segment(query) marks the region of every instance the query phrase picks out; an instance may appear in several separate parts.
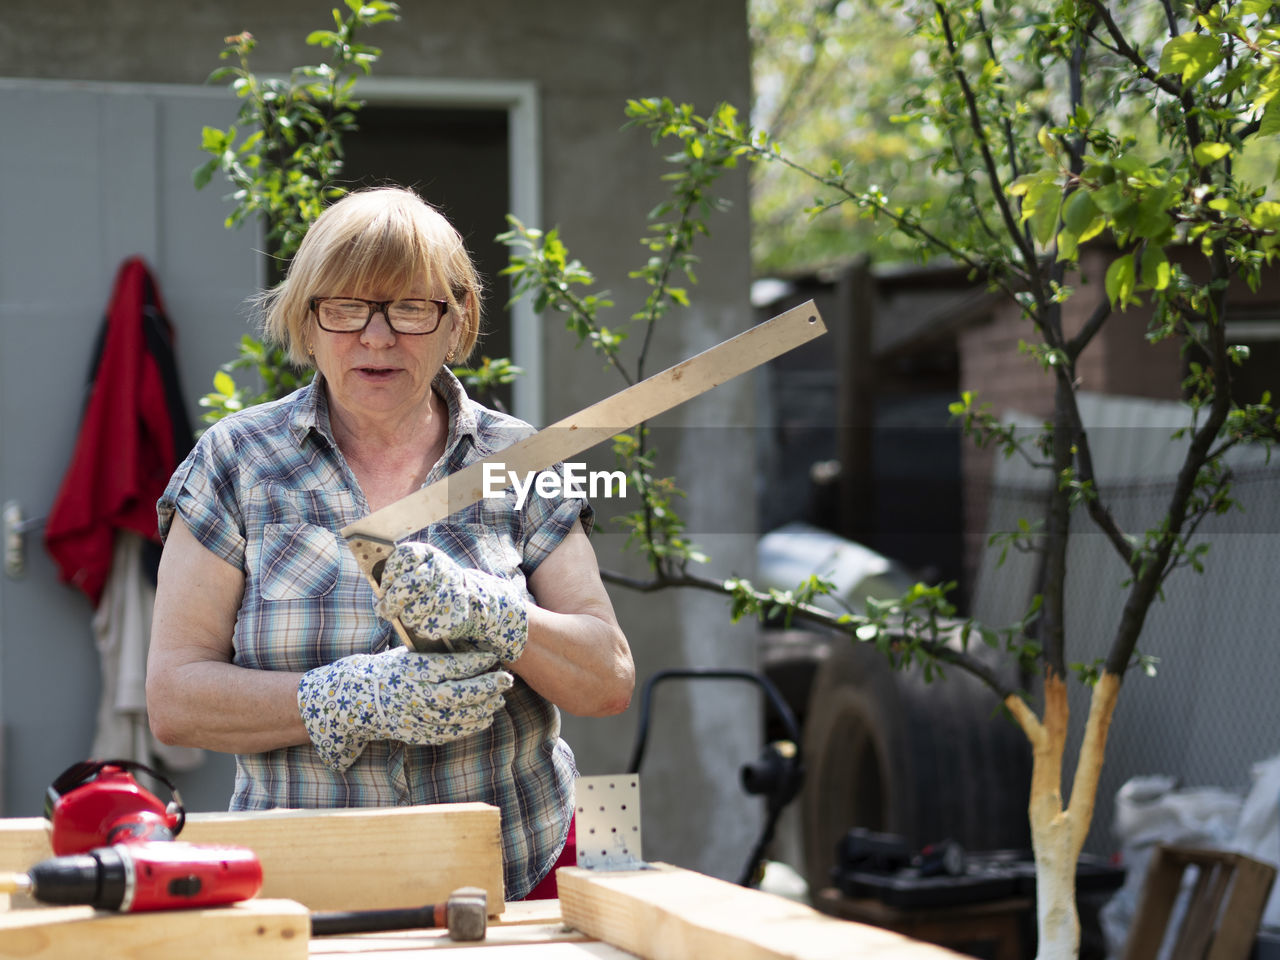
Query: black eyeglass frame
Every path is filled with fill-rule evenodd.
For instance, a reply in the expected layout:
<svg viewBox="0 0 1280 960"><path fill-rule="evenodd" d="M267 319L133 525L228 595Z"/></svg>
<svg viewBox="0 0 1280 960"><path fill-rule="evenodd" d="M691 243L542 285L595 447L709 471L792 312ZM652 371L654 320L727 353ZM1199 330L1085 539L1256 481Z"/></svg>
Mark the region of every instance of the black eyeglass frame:
<svg viewBox="0 0 1280 960"><path fill-rule="evenodd" d="M429 298L398 298L386 301L374 301L363 298L351 297L329 296L330 297L312 297L309 302L310 308L315 315L318 326L327 332L342 333L363 333L376 313L381 312L389 328L398 335L429 335L437 331L449 308L448 300ZM430 330L420 331L400 331L394 325L388 312L390 305L404 300L420 300L438 305L441 309L435 324ZM360 328L348 330L334 330L324 326L320 318L319 305L327 300L342 300L362 302L370 308L365 323Z"/></svg>

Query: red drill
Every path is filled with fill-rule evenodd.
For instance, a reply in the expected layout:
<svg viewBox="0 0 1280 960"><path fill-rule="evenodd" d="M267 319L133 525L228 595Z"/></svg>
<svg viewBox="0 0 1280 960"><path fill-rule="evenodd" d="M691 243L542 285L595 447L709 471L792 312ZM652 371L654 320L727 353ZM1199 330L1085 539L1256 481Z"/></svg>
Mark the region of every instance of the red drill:
<svg viewBox="0 0 1280 960"><path fill-rule="evenodd" d="M26 873L0 880L0 892L19 892L48 904L86 904L99 909L132 912L215 906L242 901L255 896L262 886L262 867L255 855L246 848L199 845L173 841L144 841L96 848L83 853L53 857L37 864Z"/></svg>
<svg viewBox="0 0 1280 960"><path fill-rule="evenodd" d="M173 841L185 823L185 814L175 785L154 770L129 760L83 761L62 772L49 789L44 810L51 823L51 845L56 856L38 864L26 874L0 880L0 891L21 892L47 903L90 905L100 909L139 911L220 905L252 898L262 887L262 867L249 849L226 846L209 846ZM137 783L129 771L142 770L166 785L174 796L168 805Z"/></svg>

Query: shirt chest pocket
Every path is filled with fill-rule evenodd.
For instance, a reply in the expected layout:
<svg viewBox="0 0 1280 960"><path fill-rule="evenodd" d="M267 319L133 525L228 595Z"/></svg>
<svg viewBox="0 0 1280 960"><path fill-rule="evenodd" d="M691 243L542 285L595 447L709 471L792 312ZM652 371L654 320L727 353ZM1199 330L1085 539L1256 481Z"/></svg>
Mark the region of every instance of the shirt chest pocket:
<svg viewBox="0 0 1280 960"><path fill-rule="evenodd" d="M340 549L333 531L310 524L292 524L270 523L264 526L261 559L260 593L264 600L273 601L323 597L332 592L337 582L341 563Z"/></svg>

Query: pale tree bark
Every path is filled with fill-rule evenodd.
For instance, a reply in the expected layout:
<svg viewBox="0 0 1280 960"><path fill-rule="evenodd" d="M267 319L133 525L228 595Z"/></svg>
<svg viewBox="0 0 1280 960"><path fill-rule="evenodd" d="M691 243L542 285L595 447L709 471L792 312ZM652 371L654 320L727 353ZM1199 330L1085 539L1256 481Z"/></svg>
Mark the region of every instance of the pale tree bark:
<svg viewBox="0 0 1280 960"><path fill-rule="evenodd" d="M1006 697L1005 703L1030 741L1033 751L1033 768L1029 810L1036 874L1038 960L1075 960L1079 955L1080 933L1075 884L1078 860L1091 823L1108 734L1122 680L1119 675L1104 671L1092 689L1090 710L1074 774L1069 804L1063 805L1062 771L1069 716L1067 689L1063 676L1050 669L1044 680L1044 718L1039 718L1019 696Z"/></svg>

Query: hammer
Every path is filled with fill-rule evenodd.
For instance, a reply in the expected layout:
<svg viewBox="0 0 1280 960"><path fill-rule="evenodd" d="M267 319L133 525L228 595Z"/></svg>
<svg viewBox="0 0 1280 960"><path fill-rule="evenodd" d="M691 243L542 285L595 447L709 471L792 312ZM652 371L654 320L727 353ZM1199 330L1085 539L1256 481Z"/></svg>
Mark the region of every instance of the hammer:
<svg viewBox="0 0 1280 960"><path fill-rule="evenodd" d="M446 902L419 907L361 911L322 912L311 914L311 935L316 936L396 930L435 928L446 927L451 941L479 941L485 938L487 926L487 893L482 887L464 887L454 890Z"/></svg>

